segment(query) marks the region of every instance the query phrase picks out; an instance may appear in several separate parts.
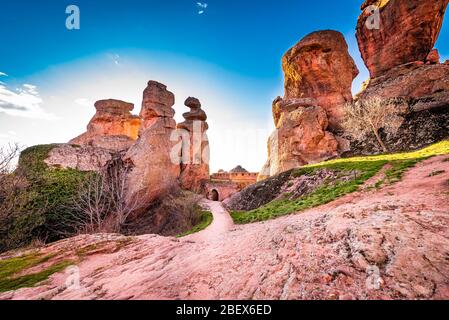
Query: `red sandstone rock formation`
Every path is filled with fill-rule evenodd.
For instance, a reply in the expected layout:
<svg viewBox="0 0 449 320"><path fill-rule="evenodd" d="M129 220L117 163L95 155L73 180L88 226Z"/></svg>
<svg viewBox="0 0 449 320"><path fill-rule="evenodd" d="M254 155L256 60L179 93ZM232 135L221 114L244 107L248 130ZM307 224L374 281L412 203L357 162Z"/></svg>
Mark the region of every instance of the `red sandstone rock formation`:
<svg viewBox="0 0 449 320"><path fill-rule="evenodd" d="M199 100L195 98L189 97L184 104L192 110L182 115L187 120L177 126L181 137L183 138L181 154L182 158L180 182L183 189L200 192L205 181L209 180L210 176L209 167L209 144L206 132L208 128L206 113L201 108L201 104Z"/></svg>
<svg viewBox="0 0 449 320"><path fill-rule="evenodd" d="M139 128L141 124L140 118L131 114L131 112L134 108L133 104L117 100L102 100L95 103L96 113L88 125L87 132L76 138L70 141L70 144L83 145L89 145L117 151L122 151L128 149L134 142L137 138Z"/></svg>
<svg viewBox="0 0 449 320"><path fill-rule="evenodd" d="M336 31L327 30L315 32L308 35L299 42L285 54L282 60L282 64L285 77L285 100L300 99L314 99L313 104L323 107L326 111L328 115L331 129L336 129L342 116L342 106L347 102L352 101L352 96L351 89L353 80L358 74L358 70L353 60L348 52L348 47L343 35ZM309 101L306 105L310 105Z"/></svg>
<svg viewBox="0 0 449 320"><path fill-rule="evenodd" d="M268 146L269 159L260 173L258 180L262 180L266 178L285 171L308 164L320 162L320 161L338 156L338 143L334 135L327 130L329 123L325 110L317 106L299 107L290 112L284 112L280 117L276 130L269 139Z"/></svg>
<svg viewBox="0 0 449 320"><path fill-rule="evenodd" d="M172 107L175 105L175 97L173 93L167 90L166 86L155 81L149 81L147 87L144 91L143 97L142 108L140 115L143 122L141 128L141 132L142 132L149 128L156 122L162 119L165 123L165 128L175 128L176 124L174 119L175 111Z"/></svg>
<svg viewBox="0 0 449 320"><path fill-rule="evenodd" d="M344 104L353 100L351 89L353 80L358 74L358 70L348 51L348 47L342 34L338 32L327 30L312 33L305 37L286 53L281 61L285 75L285 95L283 99L279 97L273 101L273 116L276 128L275 132L270 138L268 144L268 161L260 173L258 180L262 180L268 177L293 168L335 157L347 148L346 140L336 137L332 132L339 131L339 124L343 116L343 108Z"/></svg>
<svg viewBox="0 0 449 320"><path fill-rule="evenodd" d="M435 45L442 25L444 14L449 0L433 0L429 1L417 0L366 0L361 8L364 12L359 17L357 28L357 38L362 56L373 78L379 77L391 69L400 65L416 61L425 62L428 55ZM367 20L372 19L373 14L369 7L373 5L379 7L379 29L367 27Z"/></svg>
<svg viewBox="0 0 449 320"><path fill-rule="evenodd" d="M437 49L433 49L428 55L426 59L426 63L429 64L439 64L440 62L440 57L439 53Z"/></svg>
<svg viewBox="0 0 449 320"><path fill-rule="evenodd" d="M410 63L395 68L386 73L382 76L371 80L368 86L359 96L360 99L366 99L372 96L379 96L386 99L393 98L402 98L409 103L410 111L415 112L449 106L449 65L444 64L430 65L424 65L421 63Z"/></svg>
<svg viewBox="0 0 449 320"><path fill-rule="evenodd" d="M176 157L171 157L175 142L171 141L171 135L176 128L176 124L173 118L175 113L172 107L174 104L174 94L167 90L165 85L152 81L150 81L144 92L141 115L142 119L142 126L140 132L140 136L136 143L130 148L124 157L124 161L130 165L132 169L127 178L128 199L128 203L134 206L138 205L141 208L145 208L158 198L166 194L173 188L178 187L178 179L180 172L180 168L179 163L176 163Z"/></svg>

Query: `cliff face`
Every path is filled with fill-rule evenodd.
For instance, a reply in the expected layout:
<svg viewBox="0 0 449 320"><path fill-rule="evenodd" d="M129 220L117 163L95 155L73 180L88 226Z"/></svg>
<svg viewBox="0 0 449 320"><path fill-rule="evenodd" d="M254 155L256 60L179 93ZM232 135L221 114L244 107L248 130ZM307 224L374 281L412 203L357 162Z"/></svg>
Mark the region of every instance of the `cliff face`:
<svg viewBox="0 0 449 320"><path fill-rule="evenodd" d="M352 58L348 52L348 47L343 35L340 32L329 30L312 33L306 36L285 54L282 59L282 65L285 77L285 89L284 100L305 99L315 99L314 104L324 108L328 116L331 129L337 129L342 116L341 107L347 102L352 101L352 97L351 88L353 79L357 76L359 72Z"/></svg>
<svg viewBox="0 0 449 320"><path fill-rule="evenodd" d="M404 123L396 135L383 135L383 139L387 142L393 152L419 148L442 139L449 137L449 63L440 63L438 51L432 48L437 40L449 0L420 1L416 0L391 0L389 1L366 1L362 7L363 12L359 18L357 29L357 37L362 56L371 74L371 78L366 88L358 95L357 99L364 100L377 96L387 99L399 99L407 105L407 111L404 116ZM380 151L369 138L365 141L354 141L351 153L375 153ZM378 6L379 10L379 29L367 28L366 23L371 11L366 8L371 5Z"/></svg>
<svg viewBox="0 0 449 320"><path fill-rule="evenodd" d="M136 143L128 150L123 159L130 167L130 172L127 178L127 201L130 206L136 206L138 211L144 210L156 199L167 194L172 189L177 187L178 179L180 172L180 167L171 156L175 142L171 140L171 134L176 128L176 123L173 117L175 112L172 108L175 102L174 94L167 90L165 85L150 80L144 94L141 114L142 120L142 126L140 129L140 136Z"/></svg>
<svg viewBox="0 0 449 320"><path fill-rule="evenodd" d="M344 141L335 136L332 132L338 131L343 114L342 108L345 103L352 101L351 86L353 79L358 75L358 70L348 52L348 47L342 34L338 32L331 30L315 32L305 37L286 53L282 60L283 69L285 77L285 98L277 98L273 103L273 116L276 126L276 130L270 138L268 144L268 160L261 172L259 180L296 167L336 157L340 149L344 147Z"/></svg>
<svg viewBox="0 0 449 320"><path fill-rule="evenodd" d="M357 25L357 38L361 54L370 72L372 79L381 76L393 68L412 61L420 61L424 62L436 43L442 24L446 8L449 0L433 0L429 1L415 0L366 0L361 8L363 12L359 18ZM377 8L378 14L372 11Z"/></svg>

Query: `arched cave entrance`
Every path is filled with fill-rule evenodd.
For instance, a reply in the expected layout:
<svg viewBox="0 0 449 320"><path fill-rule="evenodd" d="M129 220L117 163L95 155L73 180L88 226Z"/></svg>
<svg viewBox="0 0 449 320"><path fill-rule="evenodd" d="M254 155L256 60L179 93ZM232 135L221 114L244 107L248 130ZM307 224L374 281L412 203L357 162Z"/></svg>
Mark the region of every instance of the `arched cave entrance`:
<svg viewBox="0 0 449 320"><path fill-rule="evenodd" d="M210 193L210 200L215 201L219 201L219 194L217 190L215 189L213 189Z"/></svg>

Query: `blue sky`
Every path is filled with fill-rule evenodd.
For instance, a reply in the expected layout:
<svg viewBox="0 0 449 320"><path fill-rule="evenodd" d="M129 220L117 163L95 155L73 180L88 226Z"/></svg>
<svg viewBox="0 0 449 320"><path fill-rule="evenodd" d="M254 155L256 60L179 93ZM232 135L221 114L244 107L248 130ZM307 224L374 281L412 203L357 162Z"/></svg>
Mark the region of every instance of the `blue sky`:
<svg viewBox="0 0 449 320"><path fill-rule="evenodd" d="M212 169L229 169L239 163L257 171L266 159L266 139L271 129L271 102L278 95L282 95L282 76L280 62L283 53L307 34L315 30L332 29L342 31L348 42L350 51L362 73L354 83L355 91L368 76L355 41L355 27L362 0L319 1L285 0L246 1L238 0L202 0L209 5L201 15L196 1L184 0L72 0L11 1L3 0L1 5L0 34L0 72L9 76L0 76L1 86L16 93L12 98L33 106L32 112L0 112L0 144L6 141L18 141L25 145L40 143L63 142L83 132L94 111L92 105L93 101L103 98L117 98L134 102L138 114L141 95L147 80L158 80L167 84L177 97L177 118L185 110L182 103L187 96L194 95L202 100L211 124ZM81 30L70 31L65 28L65 8L71 4L77 5L81 12ZM449 26L446 20L436 47L444 59L449 58ZM257 136L256 143L243 141L242 136Z"/></svg>

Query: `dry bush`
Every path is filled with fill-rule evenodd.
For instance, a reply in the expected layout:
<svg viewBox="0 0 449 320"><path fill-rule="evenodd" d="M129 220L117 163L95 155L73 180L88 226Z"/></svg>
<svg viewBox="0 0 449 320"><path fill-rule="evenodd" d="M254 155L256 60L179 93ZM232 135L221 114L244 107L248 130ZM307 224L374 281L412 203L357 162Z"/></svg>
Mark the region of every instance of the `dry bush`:
<svg viewBox="0 0 449 320"><path fill-rule="evenodd" d="M127 201L126 179L129 169L119 157L99 172L94 172L87 175L85 181L80 188L72 202L72 208L70 208L73 213L65 223L73 226L77 233L87 233L110 232L119 233L125 225L130 215L143 207L139 201Z"/></svg>
<svg viewBox="0 0 449 320"><path fill-rule="evenodd" d="M157 234L164 236L176 236L190 230L201 221L202 209L199 204L203 197L191 192L177 189L172 189L170 193L156 201L149 207L145 214L141 215L130 220L126 227L125 234L130 235Z"/></svg>
<svg viewBox="0 0 449 320"><path fill-rule="evenodd" d="M353 103L349 103L344 106L345 116L342 126L347 134L355 139L360 140L373 133L384 152L388 152L388 149L381 137L380 132L381 128L385 133L392 134L396 134L404 120L401 116L401 111L396 100L392 99L387 100L379 97L374 97L363 101L358 101Z"/></svg>
<svg viewBox="0 0 449 320"><path fill-rule="evenodd" d="M0 147L0 184L3 179L9 174L13 171L14 167L13 163L15 159L19 156L20 152L20 148L18 144L11 144L5 147Z"/></svg>

